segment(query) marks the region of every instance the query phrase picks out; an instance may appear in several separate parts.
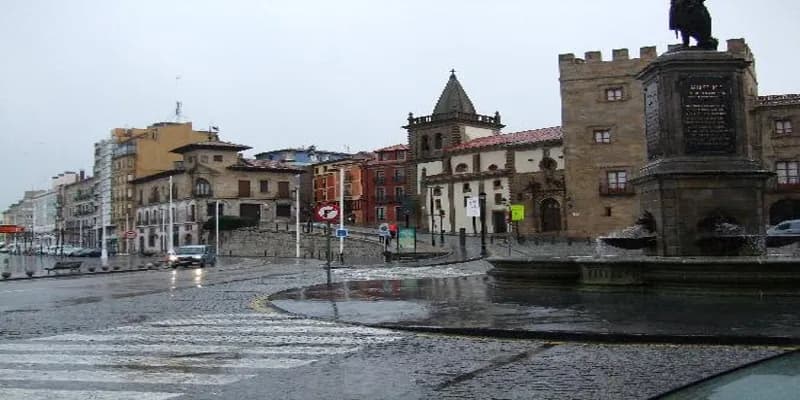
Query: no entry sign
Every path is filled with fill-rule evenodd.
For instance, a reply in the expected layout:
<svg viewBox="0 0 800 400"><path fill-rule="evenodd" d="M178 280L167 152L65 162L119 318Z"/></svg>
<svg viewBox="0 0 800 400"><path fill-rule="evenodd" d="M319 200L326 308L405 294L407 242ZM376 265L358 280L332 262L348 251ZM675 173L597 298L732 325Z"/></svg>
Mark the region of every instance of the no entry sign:
<svg viewBox="0 0 800 400"><path fill-rule="evenodd" d="M339 207L335 204L320 204L315 209L315 218L319 221L328 222L332 222L336 220L339 216L340 212Z"/></svg>

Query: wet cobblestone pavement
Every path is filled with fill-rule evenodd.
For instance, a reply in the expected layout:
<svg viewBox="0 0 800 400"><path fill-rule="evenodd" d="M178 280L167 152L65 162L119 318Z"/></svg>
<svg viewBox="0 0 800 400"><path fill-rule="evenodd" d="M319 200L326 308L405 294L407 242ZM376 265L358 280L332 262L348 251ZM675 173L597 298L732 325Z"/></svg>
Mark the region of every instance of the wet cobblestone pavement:
<svg viewBox="0 0 800 400"><path fill-rule="evenodd" d="M2 282L0 291L0 399L265 399L429 399L434 398L473 399L642 399L711 374L785 350L781 348L732 346L610 345L432 335L366 328L274 313L264 297L288 289L324 283L326 278L318 263L277 263L264 265L256 260L213 270L144 271L117 275ZM479 275L487 266L480 261L440 269L381 269L335 270L334 280L465 275Z"/></svg>

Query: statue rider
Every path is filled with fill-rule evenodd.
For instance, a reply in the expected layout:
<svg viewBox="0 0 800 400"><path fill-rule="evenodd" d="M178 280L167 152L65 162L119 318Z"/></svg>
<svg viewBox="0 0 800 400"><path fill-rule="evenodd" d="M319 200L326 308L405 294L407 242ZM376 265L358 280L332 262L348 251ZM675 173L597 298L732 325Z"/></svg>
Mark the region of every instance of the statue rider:
<svg viewBox="0 0 800 400"><path fill-rule="evenodd" d="M669 23L669 28L676 31L676 36L680 32L684 48L689 48L690 38L694 38L697 42L697 48L705 50L716 50L719 42L711 36L711 16L703 2L706 0L671 0Z"/></svg>

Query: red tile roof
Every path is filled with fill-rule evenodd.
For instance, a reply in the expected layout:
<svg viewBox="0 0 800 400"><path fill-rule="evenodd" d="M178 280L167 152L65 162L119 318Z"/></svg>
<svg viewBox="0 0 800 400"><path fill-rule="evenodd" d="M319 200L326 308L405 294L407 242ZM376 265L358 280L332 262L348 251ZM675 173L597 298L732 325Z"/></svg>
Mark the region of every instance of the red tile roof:
<svg viewBox="0 0 800 400"><path fill-rule="evenodd" d="M492 146L526 144L563 139L563 135L561 127L551 127L545 128L505 134L495 135L474 139L446 149L448 151L458 151L471 149L475 149Z"/></svg>
<svg viewBox="0 0 800 400"><path fill-rule="evenodd" d="M278 161L270 160L244 159L240 159L238 163L228 167L231 169L237 170L260 171L287 172L302 173L306 171L304 169L295 167L289 164Z"/></svg>
<svg viewBox="0 0 800 400"><path fill-rule="evenodd" d="M406 144L397 144L395 145L379 149L374 151L375 152L387 152L396 151L409 150L409 146Z"/></svg>

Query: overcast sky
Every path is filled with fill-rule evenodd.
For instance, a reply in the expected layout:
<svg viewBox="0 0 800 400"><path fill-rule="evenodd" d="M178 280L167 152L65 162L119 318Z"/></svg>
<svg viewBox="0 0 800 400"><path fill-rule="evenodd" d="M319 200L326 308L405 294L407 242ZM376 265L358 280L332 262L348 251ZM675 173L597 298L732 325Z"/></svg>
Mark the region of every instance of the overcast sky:
<svg viewBox="0 0 800 400"><path fill-rule="evenodd" d="M660 53L677 40L667 28L669 0L564 0L548 2L525 0L388 0L228 0L224 1L176 0L1 0L0 5L0 168L4 190L0 191L0 211L19 198L25 189L48 187L49 177L65 170L92 169L93 144L116 127L142 127L172 118L176 99L183 101L185 115L199 128L220 126L222 139L249 145L256 151L315 144L320 149L359 151L405 142L404 124L408 112L429 115L453 67L480 114L502 113L507 132L560 125L560 107L557 59L559 53L602 50L608 60L612 48L630 48L633 57L641 46L657 45ZM745 37L757 56L761 94L800 93L798 41L800 34L800 4L795 0L706 0L714 20L714 35L721 40Z"/></svg>

